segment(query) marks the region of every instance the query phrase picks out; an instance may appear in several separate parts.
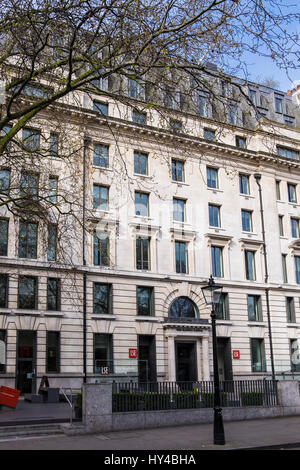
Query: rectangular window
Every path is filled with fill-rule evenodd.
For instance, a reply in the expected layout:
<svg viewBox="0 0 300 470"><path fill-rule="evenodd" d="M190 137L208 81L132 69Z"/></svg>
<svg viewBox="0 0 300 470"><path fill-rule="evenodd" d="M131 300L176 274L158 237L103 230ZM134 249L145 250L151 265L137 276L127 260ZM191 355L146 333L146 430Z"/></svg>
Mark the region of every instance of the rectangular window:
<svg viewBox="0 0 300 470"><path fill-rule="evenodd" d="M47 260L50 261L54 261L56 260L57 252L57 225L55 224L49 224L48 227L48 235L47 254Z"/></svg>
<svg viewBox="0 0 300 470"><path fill-rule="evenodd" d="M279 146L277 146L276 149L277 151L277 155L287 158L295 160L299 160L299 151L290 148Z"/></svg>
<svg viewBox="0 0 300 470"><path fill-rule="evenodd" d="M278 179L276 182L276 196L277 200L281 200L281 196L280 185L281 183Z"/></svg>
<svg viewBox="0 0 300 470"><path fill-rule="evenodd" d="M212 272L212 276L215 277L223 277L223 250L221 247L213 246L211 248L211 254Z"/></svg>
<svg viewBox="0 0 300 470"><path fill-rule="evenodd" d="M18 309L37 309L37 278L29 276L19 276L18 291Z"/></svg>
<svg viewBox="0 0 300 470"><path fill-rule="evenodd" d="M256 295L248 295L248 317L249 321L258 321L256 322L262 321L262 314L261 297Z"/></svg>
<svg viewBox="0 0 300 470"><path fill-rule="evenodd" d="M237 136L236 137L236 147L243 149L247 148L246 147L246 139L245 137Z"/></svg>
<svg viewBox="0 0 300 470"><path fill-rule="evenodd" d="M300 238L299 227L299 220L295 218L291 218L291 230L292 238Z"/></svg>
<svg viewBox="0 0 300 470"><path fill-rule="evenodd" d="M209 100L208 96L198 95L198 109L200 116L205 117L209 117Z"/></svg>
<svg viewBox="0 0 300 470"><path fill-rule="evenodd" d="M183 222L185 221L185 213L186 201L181 199L174 198L173 201L173 219L174 221Z"/></svg>
<svg viewBox="0 0 300 470"><path fill-rule="evenodd" d="M143 125L146 124L147 118L147 117L146 113L141 112L134 110L132 110L132 121L135 123Z"/></svg>
<svg viewBox="0 0 300 470"><path fill-rule="evenodd" d="M249 177L248 175L240 174L239 177L239 183L240 193L243 194L249 195L250 193Z"/></svg>
<svg viewBox="0 0 300 470"><path fill-rule="evenodd" d="M136 269L141 270L149 270L150 268L150 238L146 237L137 237L136 240Z"/></svg>
<svg viewBox="0 0 300 470"><path fill-rule="evenodd" d="M135 151L134 154L134 173L142 175L147 175L148 173L148 156L147 154Z"/></svg>
<svg viewBox="0 0 300 470"><path fill-rule="evenodd" d="M6 274L2 274L1 272L0 277L0 308L7 308L8 306L8 275Z"/></svg>
<svg viewBox="0 0 300 470"><path fill-rule="evenodd" d="M283 277L283 281L284 283L288 283L287 270L286 258L287 256L286 254L282 254L282 263Z"/></svg>
<svg viewBox="0 0 300 470"><path fill-rule="evenodd" d="M61 300L60 302L61 296L60 279L54 278L48 278L47 281L47 310L50 311L60 311L61 307Z"/></svg>
<svg viewBox="0 0 300 470"><path fill-rule="evenodd" d="M9 220L7 219L1 219L0 217L0 256L7 256L8 250L8 232Z"/></svg>
<svg viewBox="0 0 300 470"><path fill-rule="evenodd" d="M296 188L296 184L294 184L288 183L288 198L289 202L294 203L298 202L297 201L297 195Z"/></svg>
<svg viewBox="0 0 300 470"><path fill-rule="evenodd" d="M184 182L184 162L179 160L174 160L173 158L172 163L172 180L175 181L180 182Z"/></svg>
<svg viewBox="0 0 300 470"><path fill-rule="evenodd" d="M135 191L135 215L139 216L148 217L149 215L149 196L147 193L143 193Z"/></svg>
<svg viewBox="0 0 300 470"><path fill-rule="evenodd" d="M93 165L98 166L104 168L108 168L108 156L109 148L107 145L101 144L95 144L93 150Z"/></svg>
<svg viewBox="0 0 300 470"><path fill-rule="evenodd" d="M221 226L220 215L220 206L209 204L209 225L213 227L219 227Z"/></svg>
<svg viewBox="0 0 300 470"><path fill-rule="evenodd" d="M236 125L238 121L238 109L236 105L230 105L229 108L229 116L228 114L229 123Z"/></svg>
<svg viewBox="0 0 300 470"><path fill-rule="evenodd" d="M110 334L103 334L96 333L94 336L94 373L103 373L103 370L107 371L108 375L113 373L113 336Z"/></svg>
<svg viewBox="0 0 300 470"><path fill-rule="evenodd" d="M19 243L18 254L19 258L24 258L37 259L37 246L38 224L36 223L24 221L20 221L19 226Z"/></svg>
<svg viewBox="0 0 300 470"><path fill-rule="evenodd" d="M286 304L287 322L290 323L295 323L296 321L295 311L294 298L292 297L286 297Z"/></svg>
<svg viewBox="0 0 300 470"><path fill-rule="evenodd" d="M295 267L295 271L296 283L299 284L300 284L300 258L299 256L295 256L294 259Z"/></svg>
<svg viewBox="0 0 300 470"><path fill-rule="evenodd" d="M283 220L284 216L283 215L279 215L278 219L279 223L279 232L280 236L282 236L283 238L284 234L284 229Z"/></svg>
<svg viewBox="0 0 300 470"><path fill-rule="evenodd" d="M93 208L99 210L108 211L108 203L109 191L108 187L96 184L94 184L93 187Z"/></svg>
<svg viewBox="0 0 300 470"><path fill-rule="evenodd" d="M154 314L154 291L153 287L139 286L137 286L137 315L148 316L153 316Z"/></svg>
<svg viewBox="0 0 300 470"><path fill-rule="evenodd" d="M55 331L47 331L46 346L46 373L56 372L60 372L60 333Z"/></svg>
<svg viewBox="0 0 300 470"><path fill-rule="evenodd" d="M264 340L262 339L251 338L250 340L251 350L251 354L252 372L266 372L266 364L265 355Z"/></svg>
<svg viewBox="0 0 300 470"><path fill-rule="evenodd" d="M216 315L216 319L223 320L229 320L229 303L228 294L226 293L222 293L220 298L220 302L217 304Z"/></svg>
<svg viewBox="0 0 300 470"><path fill-rule="evenodd" d="M108 104L96 101L94 101L93 104L93 110L102 115L107 116L108 114Z"/></svg>
<svg viewBox="0 0 300 470"><path fill-rule="evenodd" d="M256 276L255 259L255 252L253 251L245 250L245 261L246 275L246 279L249 280L256 280Z"/></svg>
<svg viewBox="0 0 300 470"><path fill-rule="evenodd" d="M93 313L98 314L112 314L112 285L105 283L93 283Z"/></svg>
<svg viewBox="0 0 300 470"><path fill-rule="evenodd" d="M207 185L209 188L218 189L219 185L218 184L218 169L209 167L207 167Z"/></svg>
<svg viewBox="0 0 300 470"><path fill-rule="evenodd" d="M215 134L215 130L207 128L204 128L204 133L203 135L204 139L211 141L215 141L216 137Z"/></svg>
<svg viewBox="0 0 300 470"><path fill-rule="evenodd" d="M4 194L7 195L9 194L10 184L10 170L6 169L1 169L0 172L0 194Z"/></svg>
<svg viewBox="0 0 300 470"><path fill-rule="evenodd" d="M53 203L55 203L57 202L58 184L58 177L56 176L49 176L48 187L48 196L49 200Z"/></svg>
<svg viewBox="0 0 300 470"><path fill-rule="evenodd" d="M241 211L242 219L242 230L247 232L251 232L253 231L252 222L252 212L247 210L243 210Z"/></svg>
<svg viewBox="0 0 300 470"><path fill-rule="evenodd" d="M98 233L95 229L94 234L94 243L93 241L94 249L94 265L97 266L110 266L110 257L109 240L109 236L107 232Z"/></svg>
<svg viewBox="0 0 300 470"><path fill-rule="evenodd" d="M33 129L23 128L22 135L22 139L24 147L29 151L38 151L40 148L40 131Z"/></svg>
<svg viewBox="0 0 300 470"><path fill-rule="evenodd" d="M129 78L128 81L128 96L134 99L144 99L144 88L137 80Z"/></svg>
<svg viewBox="0 0 300 470"><path fill-rule="evenodd" d="M37 198L39 189L39 177L38 175L26 172L22 172L21 174L20 185L20 194L22 197L31 199L32 198Z"/></svg>
<svg viewBox="0 0 300 470"><path fill-rule="evenodd" d="M283 110L282 103L283 101L281 97L275 96L275 110L277 113L281 113L282 115Z"/></svg>
<svg viewBox="0 0 300 470"><path fill-rule="evenodd" d="M182 122L178 120L170 119L169 123L171 131L176 133L177 132L181 132L182 130Z"/></svg>
<svg viewBox="0 0 300 470"><path fill-rule="evenodd" d="M186 242L176 241L175 242L175 255L176 273L181 273L185 274L188 273L188 261L187 244Z"/></svg>
<svg viewBox="0 0 300 470"><path fill-rule="evenodd" d="M58 134L54 133L50 133L50 156L53 157L58 157Z"/></svg>
<svg viewBox="0 0 300 470"><path fill-rule="evenodd" d="M6 371L6 331L4 330L0 330L0 373L5 373Z"/></svg>
<svg viewBox="0 0 300 470"><path fill-rule="evenodd" d="M253 105L256 106L257 106L257 94L255 90L251 90L250 88L249 93L249 98Z"/></svg>

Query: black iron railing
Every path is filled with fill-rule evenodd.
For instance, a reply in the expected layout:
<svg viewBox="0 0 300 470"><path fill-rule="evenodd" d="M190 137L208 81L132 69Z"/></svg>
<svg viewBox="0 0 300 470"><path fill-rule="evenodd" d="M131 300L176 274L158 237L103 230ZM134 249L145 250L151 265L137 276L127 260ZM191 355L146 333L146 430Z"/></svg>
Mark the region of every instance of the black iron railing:
<svg viewBox="0 0 300 470"><path fill-rule="evenodd" d="M113 412L128 412L179 409L208 408L213 408L214 404L214 383L211 381L204 381L200 382L164 382L142 383L131 382L113 383L112 408ZM221 407L227 407L260 406L269 407L278 405L278 399L277 382L272 380L243 380L239 381L225 381L220 383L220 387Z"/></svg>

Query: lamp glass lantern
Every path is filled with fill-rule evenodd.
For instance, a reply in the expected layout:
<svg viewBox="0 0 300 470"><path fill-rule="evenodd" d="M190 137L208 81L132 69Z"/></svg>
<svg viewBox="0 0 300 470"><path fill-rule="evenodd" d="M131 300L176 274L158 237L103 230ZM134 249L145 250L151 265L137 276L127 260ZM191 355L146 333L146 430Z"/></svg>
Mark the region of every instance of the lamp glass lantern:
<svg viewBox="0 0 300 470"><path fill-rule="evenodd" d="M212 305L213 307L219 304L221 297L223 286L222 286L215 284L215 283L213 278L211 274L208 285L202 287L202 291L204 299L207 305Z"/></svg>

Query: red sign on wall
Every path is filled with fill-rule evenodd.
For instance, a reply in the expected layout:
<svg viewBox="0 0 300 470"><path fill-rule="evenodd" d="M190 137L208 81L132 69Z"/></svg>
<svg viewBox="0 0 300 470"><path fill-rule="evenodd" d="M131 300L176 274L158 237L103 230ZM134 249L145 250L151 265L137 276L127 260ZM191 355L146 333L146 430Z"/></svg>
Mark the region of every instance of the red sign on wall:
<svg viewBox="0 0 300 470"><path fill-rule="evenodd" d="M137 358L138 354L138 352L136 348L130 348L129 351L129 358Z"/></svg>
<svg viewBox="0 0 300 470"><path fill-rule="evenodd" d="M233 359L240 359L240 351L238 350L233 350Z"/></svg>

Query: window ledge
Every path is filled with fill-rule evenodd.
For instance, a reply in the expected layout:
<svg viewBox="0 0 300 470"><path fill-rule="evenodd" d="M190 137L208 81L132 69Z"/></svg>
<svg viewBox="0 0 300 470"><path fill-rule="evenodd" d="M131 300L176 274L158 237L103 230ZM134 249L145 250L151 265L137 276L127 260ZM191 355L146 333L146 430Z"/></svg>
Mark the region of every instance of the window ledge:
<svg viewBox="0 0 300 470"><path fill-rule="evenodd" d="M248 326L252 326L256 327L254 326L266 327L266 326L265 322L261 321L248 321Z"/></svg>
<svg viewBox="0 0 300 470"><path fill-rule="evenodd" d="M138 321L146 321L153 322L157 322L161 321L156 317L152 316L145 316L139 315L141 316L136 316L135 320Z"/></svg>
<svg viewBox="0 0 300 470"><path fill-rule="evenodd" d="M10 312L16 315L40 315L42 311L30 309L14 309Z"/></svg>
<svg viewBox="0 0 300 470"><path fill-rule="evenodd" d="M141 178L150 179L152 178L152 175L146 174L133 173L133 176L140 178L141 176Z"/></svg>
<svg viewBox="0 0 300 470"><path fill-rule="evenodd" d="M57 316L61 317L64 316L64 313L60 311L46 311L45 310L44 315L48 316L52 316L59 317Z"/></svg>
<svg viewBox="0 0 300 470"><path fill-rule="evenodd" d="M287 327L290 328L300 328L300 325L296 323L292 322L288 322L290 323L287 323Z"/></svg>
<svg viewBox="0 0 300 470"><path fill-rule="evenodd" d="M207 190L212 191L214 193L224 193L224 191L220 189L216 188L212 188L207 186Z"/></svg>
<svg viewBox="0 0 300 470"><path fill-rule="evenodd" d="M113 168L109 167L103 167L98 165L94 165L93 163L93 168L98 169L102 171L113 172Z"/></svg>
<svg viewBox="0 0 300 470"><path fill-rule="evenodd" d="M239 195L247 199L255 199L255 196L248 194L239 193L241 194Z"/></svg>
<svg viewBox="0 0 300 470"><path fill-rule="evenodd" d="M185 182L183 182L172 180L171 181L171 182L178 185L179 186L189 186L191 185Z"/></svg>
<svg viewBox="0 0 300 470"><path fill-rule="evenodd" d="M93 319L104 319L115 320L116 318L117 317L113 314L92 314L91 317Z"/></svg>
<svg viewBox="0 0 300 470"><path fill-rule="evenodd" d="M294 206L292 207L296 208L300 207L300 204L296 202L288 202L289 207L290 206Z"/></svg>

